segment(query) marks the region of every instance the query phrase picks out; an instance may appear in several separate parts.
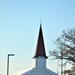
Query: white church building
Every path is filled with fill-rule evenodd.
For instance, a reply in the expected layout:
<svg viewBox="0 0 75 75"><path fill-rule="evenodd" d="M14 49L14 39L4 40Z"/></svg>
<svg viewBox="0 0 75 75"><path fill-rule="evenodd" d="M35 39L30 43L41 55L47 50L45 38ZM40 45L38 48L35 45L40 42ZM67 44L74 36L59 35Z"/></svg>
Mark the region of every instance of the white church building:
<svg viewBox="0 0 75 75"><path fill-rule="evenodd" d="M46 52L45 48L43 36L41 24L40 25L40 26L38 38L36 47L35 54L33 58L35 59L35 67L29 70L25 71L23 71L17 74L18 73L16 73L12 75L58 75L58 74L52 71L47 68L46 67L46 60L49 58L46 56Z"/></svg>

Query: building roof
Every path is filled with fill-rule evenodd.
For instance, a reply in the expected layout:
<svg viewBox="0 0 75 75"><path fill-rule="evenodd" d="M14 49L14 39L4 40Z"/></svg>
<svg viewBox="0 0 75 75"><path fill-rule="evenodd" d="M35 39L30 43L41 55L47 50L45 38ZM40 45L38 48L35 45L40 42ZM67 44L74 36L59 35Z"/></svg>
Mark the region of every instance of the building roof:
<svg viewBox="0 0 75 75"><path fill-rule="evenodd" d="M41 23L40 25L39 33L38 37L36 49L35 54L33 58L38 58L39 56L43 57L48 58L46 55L44 42L42 30Z"/></svg>
<svg viewBox="0 0 75 75"><path fill-rule="evenodd" d="M46 68L42 69L44 68L40 69L38 68L34 68L30 70L26 72L25 72L22 74L20 75L59 75L54 72Z"/></svg>
<svg viewBox="0 0 75 75"><path fill-rule="evenodd" d="M11 75L58 75L58 74L46 68L38 69L40 68L32 68L28 69L25 69L20 71L13 74Z"/></svg>

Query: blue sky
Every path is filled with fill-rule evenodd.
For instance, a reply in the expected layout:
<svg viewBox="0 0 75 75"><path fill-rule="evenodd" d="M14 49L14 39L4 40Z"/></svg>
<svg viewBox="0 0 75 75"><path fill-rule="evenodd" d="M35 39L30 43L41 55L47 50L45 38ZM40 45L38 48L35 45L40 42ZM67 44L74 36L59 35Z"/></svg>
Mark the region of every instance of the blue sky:
<svg viewBox="0 0 75 75"><path fill-rule="evenodd" d="M54 46L53 41L54 40L61 35L61 34L64 29L68 29L74 27L75 27L75 0L0 0L0 67L1 65L0 70L1 70L0 73L4 73L5 75L6 71L7 55L9 53L14 53L15 55L15 57L11 57L10 60L10 64L11 68L10 73L12 73L19 70L29 67L33 67L34 66L34 62L32 58L34 55L38 34L39 29L40 25L40 18L42 18L42 20L41 20L43 32L45 44L47 55L49 55L48 52L51 48L52 50ZM48 68L49 68L56 72L56 69L54 67L58 64L55 64L54 60L53 62L49 60L48 61ZM56 65L55 66L51 66L52 63Z"/></svg>

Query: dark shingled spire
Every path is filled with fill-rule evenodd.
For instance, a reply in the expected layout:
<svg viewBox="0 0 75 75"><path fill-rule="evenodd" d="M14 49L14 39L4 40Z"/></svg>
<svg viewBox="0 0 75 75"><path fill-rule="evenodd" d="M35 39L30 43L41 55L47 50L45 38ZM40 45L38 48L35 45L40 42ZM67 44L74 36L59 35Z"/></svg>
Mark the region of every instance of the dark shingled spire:
<svg viewBox="0 0 75 75"><path fill-rule="evenodd" d="M39 56L42 57L48 58L46 55L44 43L42 30L41 23L40 25L39 36L38 37L36 49L35 56L32 58L38 58Z"/></svg>

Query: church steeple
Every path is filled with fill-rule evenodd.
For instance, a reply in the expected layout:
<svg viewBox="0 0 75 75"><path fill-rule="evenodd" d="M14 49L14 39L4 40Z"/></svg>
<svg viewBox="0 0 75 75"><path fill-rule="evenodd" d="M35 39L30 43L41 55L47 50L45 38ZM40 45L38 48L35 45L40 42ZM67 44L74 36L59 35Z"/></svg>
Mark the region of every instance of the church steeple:
<svg viewBox="0 0 75 75"><path fill-rule="evenodd" d="M46 55L45 49L43 36L42 29L42 24L40 23L39 35L38 38L37 42L36 51L34 57L35 58L41 57L48 58Z"/></svg>

